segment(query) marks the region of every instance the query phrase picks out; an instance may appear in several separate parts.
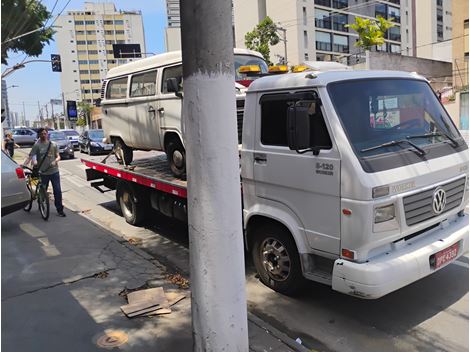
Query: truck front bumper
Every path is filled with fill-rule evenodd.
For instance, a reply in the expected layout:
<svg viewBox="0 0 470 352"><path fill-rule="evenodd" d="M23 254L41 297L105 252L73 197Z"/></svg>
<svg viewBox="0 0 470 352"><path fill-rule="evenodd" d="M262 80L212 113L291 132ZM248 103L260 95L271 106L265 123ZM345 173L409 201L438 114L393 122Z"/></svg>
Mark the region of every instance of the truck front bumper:
<svg viewBox="0 0 470 352"><path fill-rule="evenodd" d="M337 259L334 264L332 279L332 288L337 291L362 298L369 299L376 299L425 277L443 268L468 251L468 229L469 219L466 215L458 218L451 222L442 224L431 230L424 236L419 236L416 240L412 239L399 243L395 249L389 252L370 259L368 262L362 263L353 262L342 259ZM459 242L457 255L453 260L437 269L433 268L430 263L431 256L455 244Z"/></svg>

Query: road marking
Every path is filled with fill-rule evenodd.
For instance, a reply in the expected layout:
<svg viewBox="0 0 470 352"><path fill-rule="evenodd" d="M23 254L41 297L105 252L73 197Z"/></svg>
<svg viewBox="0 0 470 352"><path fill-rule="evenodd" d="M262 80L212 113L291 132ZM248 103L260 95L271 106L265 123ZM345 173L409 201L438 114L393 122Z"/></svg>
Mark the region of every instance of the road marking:
<svg viewBox="0 0 470 352"><path fill-rule="evenodd" d="M72 175L72 176L65 178L65 180L80 188L88 186L88 183L80 178L80 177L76 175Z"/></svg>

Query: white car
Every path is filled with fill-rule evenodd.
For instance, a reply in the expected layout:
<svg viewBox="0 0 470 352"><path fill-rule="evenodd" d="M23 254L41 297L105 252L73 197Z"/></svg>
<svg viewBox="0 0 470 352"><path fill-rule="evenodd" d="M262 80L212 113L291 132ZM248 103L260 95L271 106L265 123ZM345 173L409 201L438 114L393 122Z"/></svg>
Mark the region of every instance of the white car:
<svg viewBox="0 0 470 352"><path fill-rule="evenodd" d="M27 190L25 175L23 169L2 150L1 157L1 217L26 207L25 206L29 203L31 195L28 189Z"/></svg>

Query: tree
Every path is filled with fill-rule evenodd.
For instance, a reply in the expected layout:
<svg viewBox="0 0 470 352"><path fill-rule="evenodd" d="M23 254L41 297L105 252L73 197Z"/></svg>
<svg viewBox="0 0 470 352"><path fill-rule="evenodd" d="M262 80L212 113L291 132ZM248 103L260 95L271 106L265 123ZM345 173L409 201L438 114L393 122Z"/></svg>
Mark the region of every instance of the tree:
<svg viewBox="0 0 470 352"><path fill-rule="evenodd" d="M86 102L80 101L82 102L78 102L78 107L80 119L77 122L77 125L81 126L85 126L91 124L90 118L91 120L91 113L93 109L93 106ZM84 120L84 124L82 125L83 121L79 121L81 119Z"/></svg>
<svg viewBox="0 0 470 352"><path fill-rule="evenodd" d="M6 65L9 52L23 52L29 56L39 56L42 52L45 45L49 43L52 38L54 31L50 28L45 28L19 38L12 39L23 34L42 28L51 15L45 6L41 4L41 1L35 0L2 0L1 5L1 35L2 39L1 52L1 63Z"/></svg>
<svg viewBox="0 0 470 352"><path fill-rule="evenodd" d="M270 57L270 46L276 45L280 40L279 36L277 32L276 26L272 20L268 15L264 20L259 23L251 32L246 33L245 38L245 44L248 49L255 50L261 53L268 64L271 64Z"/></svg>
<svg viewBox="0 0 470 352"><path fill-rule="evenodd" d="M362 48L366 51L370 51L372 47L376 45L380 45L384 44L384 36L387 30L392 27L396 25L396 24L379 16L375 19L366 19L358 17L355 18L355 23L347 25L346 26L351 28L358 33L359 39L354 45Z"/></svg>

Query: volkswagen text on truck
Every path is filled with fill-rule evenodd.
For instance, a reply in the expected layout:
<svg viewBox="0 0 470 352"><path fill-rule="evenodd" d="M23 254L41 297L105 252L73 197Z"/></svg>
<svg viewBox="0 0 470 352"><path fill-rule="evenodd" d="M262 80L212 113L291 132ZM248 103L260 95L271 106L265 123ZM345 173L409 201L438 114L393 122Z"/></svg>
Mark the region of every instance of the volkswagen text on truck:
<svg viewBox="0 0 470 352"><path fill-rule="evenodd" d="M332 71L328 72L308 72L261 78L251 84L246 94L241 155L241 165L245 243L252 256L261 281L276 291L291 294L300 291L305 279L331 285L334 290L358 297L370 299L378 298L418 280L443 268L468 251L468 216L464 211L468 198L468 147L425 79L413 74L390 71ZM161 158L135 160L136 168L131 172L118 165L107 165L89 160L85 161L89 180L98 180L91 185L116 189L119 202L127 221L135 224L144 218L148 206L182 220L186 211L186 182L170 177L164 169L155 167L163 162Z"/></svg>
<svg viewBox="0 0 470 352"><path fill-rule="evenodd" d="M182 75L182 63L181 52L169 52L123 65L109 70L102 91L103 128L107 139L114 144L117 156L121 155L127 165L132 161L132 149L151 150L162 150L166 152L171 169L176 176L183 176L185 172L185 154L181 123L182 104L181 93L183 88ZM243 75L239 73L238 68L247 65L257 65L263 73L268 73L268 68L261 54L250 50L242 49L234 49L235 73L235 80L244 80ZM236 84L238 88L233 90L237 95L237 114L240 140L241 135L244 101L244 86ZM167 79L176 79L178 93L177 97L167 85Z"/></svg>

